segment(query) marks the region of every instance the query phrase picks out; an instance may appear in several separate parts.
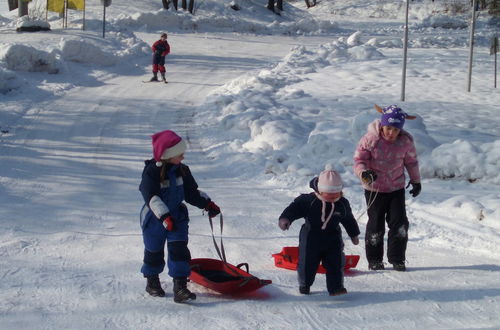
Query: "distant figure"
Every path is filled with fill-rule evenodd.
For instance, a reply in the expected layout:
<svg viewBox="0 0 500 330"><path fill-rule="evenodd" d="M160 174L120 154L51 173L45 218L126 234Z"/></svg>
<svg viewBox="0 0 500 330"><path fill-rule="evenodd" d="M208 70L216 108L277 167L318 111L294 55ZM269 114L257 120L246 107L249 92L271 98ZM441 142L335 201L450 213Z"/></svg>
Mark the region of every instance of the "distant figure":
<svg viewBox="0 0 500 330"><path fill-rule="evenodd" d="M187 288L187 279L191 273L190 264L191 256L188 246L188 237L189 219L188 210L183 201L202 209L206 210L211 218L220 213L219 207L204 193L200 190L188 167L182 163L187 146L185 141L173 131L167 130L152 135L153 158L145 162L139 189L144 199L145 203L141 211L141 224L144 246L145 246L143 264L141 271L147 280L146 290L151 296L164 297L165 293L160 284L159 274L163 272L165 265L164 249L167 242L168 257L167 262L169 276L173 278L173 284L174 302L181 303L196 299L196 295Z"/></svg>
<svg viewBox="0 0 500 330"><path fill-rule="evenodd" d="M167 33L162 33L160 39L155 42L152 46L153 55L152 68L153 76L149 81L158 81L158 70L161 74L163 82L166 82L165 73L166 72L165 65L165 59L166 55L170 53L170 46L167 41Z"/></svg>
<svg viewBox="0 0 500 330"><path fill-rule="evenodd" d="M288 230L293 221L300 218L305 218L305 223L301 226L299 241L299 256L298 267L299 293L304 294L309 294L311 285L313 284L320 261L326 270L327 289L331 297L348 293L344 286L344 275L343 270L345 256L343 252L343 243L340 223L345 228L353 244L359 244L359 227L353 215L348 200L342 196L343 184L338 173L327 166L318 177L311 180L310 185L314 192L299 195L283 212L279 218L279 227L283 230Z"/></svg>
<svg viewBox="0 0 500 330"><path fill-rule="evenodd" d="M382 114L380 118L368 125L368 131L360 140L354 155L354 172L361 180L365 190L368 218L365 235L365 247L369 270L384 270L383 255L384 249L385 221L389 226L387 254L388 260L396 271L405 271L406 251L408 239L408 230L409 224L405 207L405 168L411 178L407 186L412 185L410 193L413 197L418 196L421 190L420 176L416 150L412 136L402 128L406 119L416 119L408 114L394 104L385 108L375 107Z"/></svg>

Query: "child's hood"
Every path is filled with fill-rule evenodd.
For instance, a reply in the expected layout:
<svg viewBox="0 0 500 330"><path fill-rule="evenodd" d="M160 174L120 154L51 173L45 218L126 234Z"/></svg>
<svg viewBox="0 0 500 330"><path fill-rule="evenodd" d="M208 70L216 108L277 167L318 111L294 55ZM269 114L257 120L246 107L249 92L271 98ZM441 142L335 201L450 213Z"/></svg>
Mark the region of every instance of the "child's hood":
<svg viewBox="0 0 500 330"><path fill-rule="evenodd" d="M318 181L319 177L314 177L310 182L309 184L310 188L311 188L315 191L313 192L319 193L318 188Z"/></svg>

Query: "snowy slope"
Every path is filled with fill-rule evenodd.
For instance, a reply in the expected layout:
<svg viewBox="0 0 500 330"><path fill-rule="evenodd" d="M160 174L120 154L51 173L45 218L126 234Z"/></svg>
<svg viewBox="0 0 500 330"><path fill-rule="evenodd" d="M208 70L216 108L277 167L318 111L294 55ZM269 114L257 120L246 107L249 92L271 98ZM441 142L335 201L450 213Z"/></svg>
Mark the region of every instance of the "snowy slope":
<svg viewBox="0 0 500 330"><path fill-rule="evenodd" d="M227 8L230 1L201 1L195 16L160 10L161 1L115 1L109 9L106 39L101 38L100 16L103 12L97 1L88 3L88 31L80 30L81 17L74 12L68 30L61 29L56 15L49 16L53 31L41 33L15 33L15 12L8 13L4 3L0 3L0 202L0 324L2 329L168 329L279 329L496 328L500 326L500 252L500 141L498 111L500 94L494 87L487 38L499 29L482 12L478 26L478 46L474 55L472 93L466 93L468 29L430 28L430 24L464 21L468 15L440 18L443 7L430 1L411 1L411 25L406 102L400 102L403 2L383 4L378 1L323 2L307 11L303 1L288 1L280 18L266 11L264 0L236 1L244 8L238 13ZM406 125L417 141L424 189L417 199L407 198L410 233L407 272L368 272L363 247L346 242L346 252L363 256L356 270L344 279L349 295L334 298L327 296L324 275L318 275L310 296L299 295L295 272L275 268L271 254L298 243L299 220L285 233L277 228L277 217L297 194L308 191L307 182L330 162L342 173L346 193L363 234L366 217L362 190L352 171L352 152L367 123L377 117L372 105L397 103L419 119ZM190 148L185 158L199 184L222 208L225 220L223 236L229 263L248 262L252 273L274 283L246 297L222 296L194 284L189 286L199 297L192 306L174 304L169 293L166 299L153 298L144 293L145 281L139 271L144 250L137 217L142 203L138 187L144 159L151 157L150 134L163 129L173 129L187 139ZM150 44L157 39L160 31L168 31L172 52L167 58L168 85L141 83L150 77ZM191 206L190 247L193 257L217 258L207 218ZM173 288L167 274L161 275L168 294Z"/></svg>

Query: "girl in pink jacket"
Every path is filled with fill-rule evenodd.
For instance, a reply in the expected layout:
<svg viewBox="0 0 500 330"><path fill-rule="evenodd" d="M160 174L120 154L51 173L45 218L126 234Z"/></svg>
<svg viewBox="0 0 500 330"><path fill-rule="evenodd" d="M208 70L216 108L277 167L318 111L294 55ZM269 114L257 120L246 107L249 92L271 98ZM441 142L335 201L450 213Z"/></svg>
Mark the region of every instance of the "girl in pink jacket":
<svg viewBox="0 0 500 330"><path fill-rule="evenodd" d="M385 221L389 226L387 254L388 260L397 271L405 271L405 255L408 239L407 233L409 224L406 214L405 203L405 168L411 180L407 187L411 184L410 194L415 197L421 192L420 176L416 151L412 136L402 128L406 119L415 119L396 105L392 105L385 108L375 107L382 115L380 120L376 120L368 125L367 133L360 139L354 155L354 172L361 180L364 188L367 205L368 220L365 235L365 248L370 270L384 270L383 256L384 248Z"/></svg>

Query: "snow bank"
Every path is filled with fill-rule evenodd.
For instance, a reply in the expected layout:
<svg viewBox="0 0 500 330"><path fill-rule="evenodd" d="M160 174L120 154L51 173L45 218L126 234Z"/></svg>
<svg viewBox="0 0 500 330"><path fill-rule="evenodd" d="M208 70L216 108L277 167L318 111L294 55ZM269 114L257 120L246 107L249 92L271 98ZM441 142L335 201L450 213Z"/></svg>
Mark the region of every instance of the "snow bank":
<svg viewBox="0 0 500 330"><path fill-rule="evenodd" d="M307 76L326 68L340 66L348 62L361 62L384 58L383 54L374 46L360 43L360 34L356 32L348 38L341 38L313 49L302 46L295 47L275 67L236 79L214 92L204 106L204 111L198 118L203 119L205 141L204 146L213 158L228 159L239 159L239 154L250 155L257 162L247 165L254 167L256 163L265 164L260 173L270 173L280 176L309 176L321 170L325 163L333 164L349 180L355 180L352 176L352 154L361 136L365 134L367 125L379 116L371 105L353 109L336 107L323 104L304 89L297 87L307 80ZM462 140L439 145L429 134L422 118L418 114L416 120L407 120L405 127L414 137L421 162L421 171L424 178L456 178L471 181L486 179L495 184L500 184L499 166L500 154L500 141L476 145Z"/></svg>
<svg viewBox="0 0 500 330"><path fill-rule="evenodd" d="M62 58L67 61L72 61L82 63L93 64L105 66L110 66L116 63L117 60L113 53L103 51L101 48L91 43L81 39L82 40L62 40L60 46Z"/></svg>
<svg viewBox="0 0 500 330"><path fill-rule="evenodd" d="M194 15L180 9L176 12L172 7L168 10L163 9L152 12L128 14L121 14L115 19L111 21L111 25L120 29L126 27L133 28L145 26L150 29L166 30L170 29L214 31L223 31L271 34L316 34L337 29L337 24L328 19L324 20L318 19L303 10L284 2L284 11L278 16L266 8L267 1L246 1L238 3L240 10L235 10L231 8L232 1L210 1L199 3Z"/></svg>
<svg viewBox="0 0 500 330"><path fill-rule="evenodd" d="M15 71L43 72L56 73L59 71L59 64L54 53L50 53L36 49L33 47L20 44L14 44L12 45L0 45L0 62L4 62L7 69Z"/></svg>

